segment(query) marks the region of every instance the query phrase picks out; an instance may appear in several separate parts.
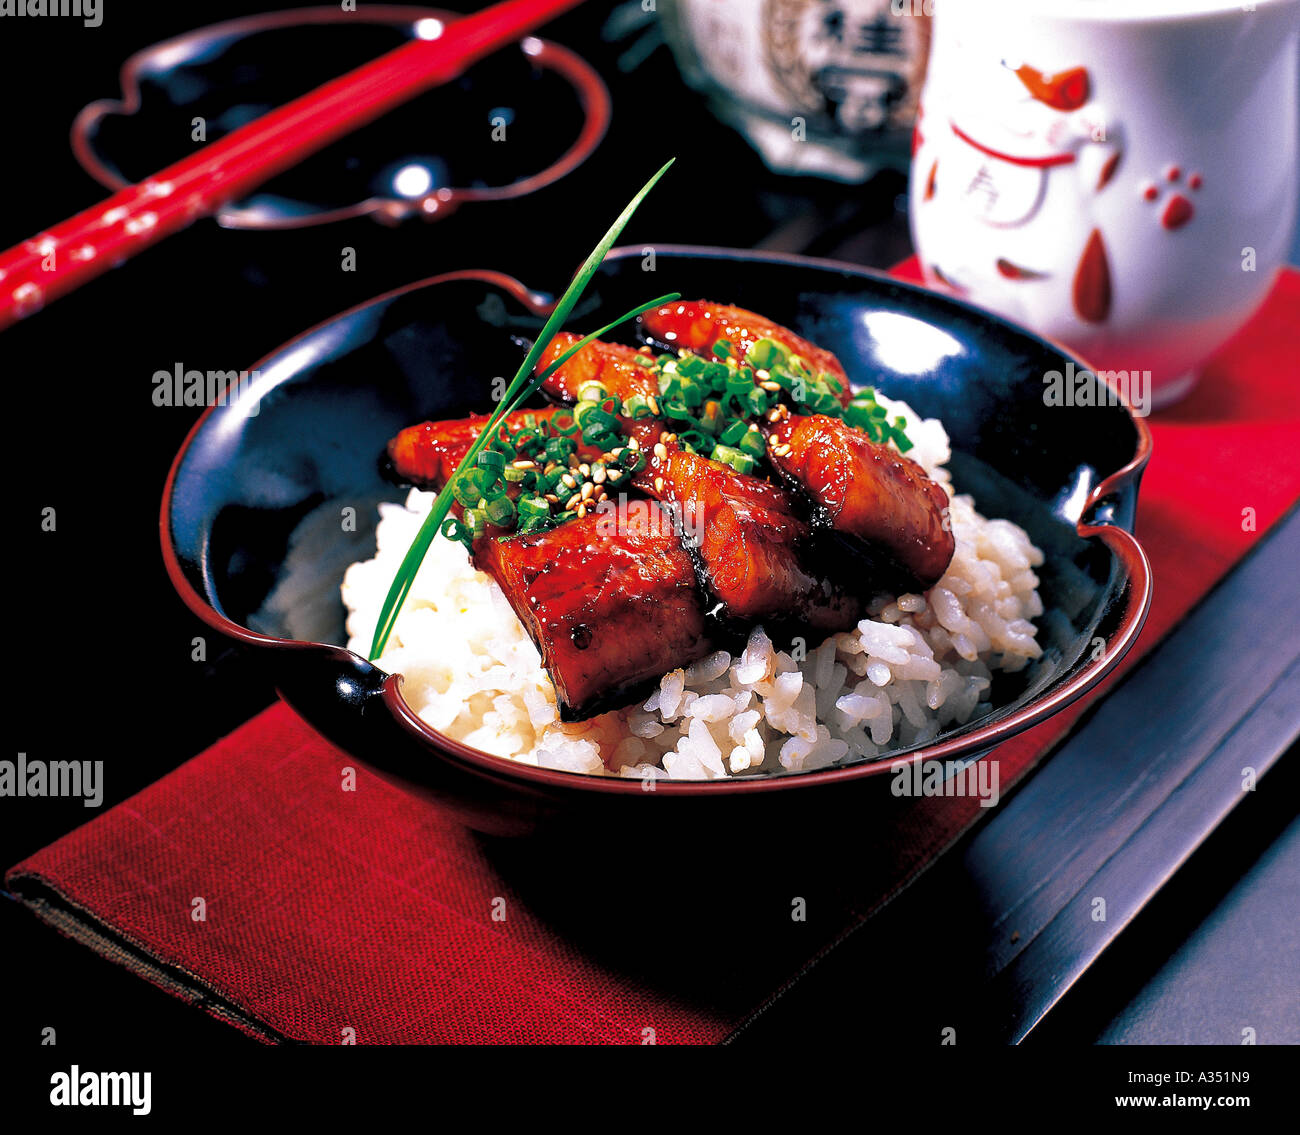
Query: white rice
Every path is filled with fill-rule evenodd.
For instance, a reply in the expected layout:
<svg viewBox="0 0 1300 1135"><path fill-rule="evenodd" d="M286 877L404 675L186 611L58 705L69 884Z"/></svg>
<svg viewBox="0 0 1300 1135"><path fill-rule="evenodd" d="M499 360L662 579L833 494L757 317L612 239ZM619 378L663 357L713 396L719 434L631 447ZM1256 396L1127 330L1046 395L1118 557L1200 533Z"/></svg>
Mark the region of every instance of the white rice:
<svg viewBox="0 0 1300 1135"><path fill-rule="evenodd" d="M1023 529L1008 521L981 517L969 496L954 494L945 465L951 453L941 422L921 419L904 404L878 396L881 405L906 417L915 448L909 452L948 493L956 552L946 574L931 590L876 604L855 629L815 642L773 643L759 626L739 657L721 651L666 675L645 702L580 723L559 723L554 692L537 651L494 580L473 568L461 545L437 538L421 568L379 664L404 676L403 695L420 718L449 736L490 753L542 766L592 774L700 779L806 770L877 756L930 741L944 730L990 712L989 692L993 671L1018 671L1042 653L1031 620L1043 614L1035 569L1044 559ZM384 596L435 495L413 490L404 504L380 504L376 557L350 566L342 583L350 648L365 655Z"/></svg>

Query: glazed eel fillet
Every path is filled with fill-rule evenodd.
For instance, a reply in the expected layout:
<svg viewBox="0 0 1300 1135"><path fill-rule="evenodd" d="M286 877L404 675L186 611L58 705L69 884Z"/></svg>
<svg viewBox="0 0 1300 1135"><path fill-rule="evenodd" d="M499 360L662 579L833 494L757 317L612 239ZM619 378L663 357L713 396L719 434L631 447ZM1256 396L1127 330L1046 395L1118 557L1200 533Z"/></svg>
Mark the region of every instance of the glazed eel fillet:
<svg viewBox="0 0 1300 1135"><path fill-rule="evenodd" d="M576 721L624 704L667 672L704 656L713 648L706 630L705 603L691 558L679 540L672 520L657 503L641 500L620 515L604 508L542 532L511 536L491 527L473 543L473 563L497 582L539 650L554 684L562 719ZM441 422L428 422L402 430L388 445L388 456L398 477L425 489L439 489L453 473L488 420L487 415ZM528 424L551 421L561 408L507 414L503 428L514 431ZM584 459L598 456L589 445L578 450Z"/></svg>
<svg viewBox="0 0 1300 1135"><path fill-rule="evenodd" d="M497 581L538 648L554 684L562 718L574 721L625 704L672 669L689 664L711 651L704 606L690 557L677 539L671 519L655 503L643 501L618 523L606 512L593 512L549 530L501 539L485 537L474 542L474 563Z"/></svg>

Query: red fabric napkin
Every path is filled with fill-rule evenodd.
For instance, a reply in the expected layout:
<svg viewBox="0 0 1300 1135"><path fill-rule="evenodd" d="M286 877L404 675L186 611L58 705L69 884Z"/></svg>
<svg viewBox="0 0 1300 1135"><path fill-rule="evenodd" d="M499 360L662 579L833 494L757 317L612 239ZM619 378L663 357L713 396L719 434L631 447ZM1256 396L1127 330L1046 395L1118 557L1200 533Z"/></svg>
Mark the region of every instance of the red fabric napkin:
<svg viewBox="0 0 1300 1135"><path fill-rule="evenodd" d="M7 889L60 930L260 1039L317 1042L713 1042L724 1038L837 939L877 908L981 816L977 800L959 797L893 801L863 836L863 850L847 872L807 871L808 855L750 881L734 870L720 886L715 866L660 848L648 868L601 869L581 850L541 852L527 840L495 845L465 832L437 810L362 772L355 792L340 792L340 772L350 761L279 704L139 794L9 870ZM1254 321L1218 354L1191 397L1150 420L1156 449L1143 483L1137 526L1157 581L1150 619L1126 666L1151 647L1300 495L1300 375L1296 363L1300 273L1287 271ZM1028 772L1084 709L1078 705L996 750L1003 793ZM791 894L807 898L808 921L791 920ZM201 897L207 918L191 917Z"/></svg>

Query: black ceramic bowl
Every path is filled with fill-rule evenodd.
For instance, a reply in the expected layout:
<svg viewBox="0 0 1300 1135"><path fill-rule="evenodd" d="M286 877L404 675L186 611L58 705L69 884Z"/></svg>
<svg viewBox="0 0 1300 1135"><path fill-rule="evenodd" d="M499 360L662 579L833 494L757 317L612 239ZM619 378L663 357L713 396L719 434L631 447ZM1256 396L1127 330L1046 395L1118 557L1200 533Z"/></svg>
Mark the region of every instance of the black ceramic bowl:
<svg viewBox="0 0 1300 1135"><path fill-rule="evenodd" d="M871 272L832 262L714 249L657 247L654 275L644 271L642 249L617 250L607 258L570 323L589 330L653 294L674 290L759 310L838 354L854 383L870 383L944 423L953 443L952 473L959 491L973 493L982 513L1017 521L1048 557L1040 573L1043 603L1069 615L1039 622L1048 660L1000 687L996 711L901 756L804 773L703 782L658 782L651 793L637 780L588 776L526 766L466 747L423 724L402 700L399 680L338 645L346 641L339 583L348 563L373 556L377 501L403 498L381 475L379 458L389 437L411 422L488 409L491 378L514 373L522 353L514 338L537 331L549 300L497 272L449 273L380 297L300 335L257 365L257 377L231 404L207 410L175 459L162 503L161 534L169 574L186 604L209 625L241 642L264 664L285 700L333 743L391 780L454 805L463 821L485 832L520 832L557 817L567 822L752 824L791 808L857 812L873 796L887 795L894 760L970 760L1072 702L1114 666L1136 638L1150 601L1147 559L1131 534L1139 480L1151 444L1143 422L1098 389L1097 406L1044 404L1044 375L1072 361L1058 347L967 305ZM355 532L340 522L346 508L355 509Z"/></svg>

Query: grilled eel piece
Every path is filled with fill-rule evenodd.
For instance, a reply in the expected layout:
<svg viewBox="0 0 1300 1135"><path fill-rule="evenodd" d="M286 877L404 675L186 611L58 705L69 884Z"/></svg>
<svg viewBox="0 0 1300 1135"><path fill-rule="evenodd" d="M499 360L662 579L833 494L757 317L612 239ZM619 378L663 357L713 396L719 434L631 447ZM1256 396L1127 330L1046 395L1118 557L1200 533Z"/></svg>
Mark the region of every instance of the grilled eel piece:
<svg viewBox="0 0 1300 1135"><path fill-rule="evenodd" d="M642 328L650 338L673 348L683 348L712 359L712 346L721 339L729 340L737 360L744 361L756 341L765 338L771 339L802 359L815 371L830 375L839 383L839 400L847 406L852 397L852 389L843 367L835 355L765 317L738 307L699 300L674 302L640 316Z"/></svg>
<svg viewBox="0 0 1300 1135"><path fill-rule="evenodd" d="M618 513L602 510L542 532L497 539L476 540L473 562L496 580L538 648L555 687L562 720L579 720L628 703L668 671L691 663L713 650L706 626L704 598L697 585L693 563L678 538L672 519L654 502L640 500Z"/></svg>
<svg viewBox="0 0 1300 1135"><path fill-rule="evenodd" d="M401 479L424 489L440 489L455 471L489 419L489 415L472 415L468 418L425 422L405 428L388 442L387 454L394 473ZM536 423L550 422L557 413L569 413L563 406L539 409L514 411L504 417L501 429L517 433L530 419ZM583 460L599 455L597 447L579 444L579 454Z"/></svg>
<svg viewBox="0 0 1300 1135"><path fill-rule="evenodd" d="M891 563L881 565L899 590L923 591L937 583L947 569L955 550L955 540L947 521L949 500L943 487L929 478L918 464L888 446L876 443L840 419L822 415L791 415L767 427L768 458L781 477L805 490L814 502L813 525L828 527L862 545L868 553L879 549Z"/></svg>
<svg viewBox="0 0 1300 1135"><path fill-rule="evenodd" d="M865 598L849 587L843 572L835 571L820 553L808 523L799 515L798 501L785 489L680 448L675 442L646 445L647 463L633 478L633 485L669 507L686 543L699 560L701 582L721 603L718 616L745 623L802 626L826 632L848 629L863 616ZM654 428L633 424L633 434Z"/></svg>

